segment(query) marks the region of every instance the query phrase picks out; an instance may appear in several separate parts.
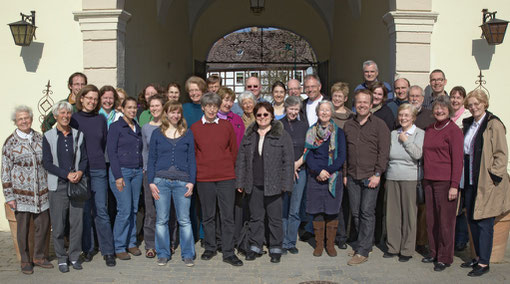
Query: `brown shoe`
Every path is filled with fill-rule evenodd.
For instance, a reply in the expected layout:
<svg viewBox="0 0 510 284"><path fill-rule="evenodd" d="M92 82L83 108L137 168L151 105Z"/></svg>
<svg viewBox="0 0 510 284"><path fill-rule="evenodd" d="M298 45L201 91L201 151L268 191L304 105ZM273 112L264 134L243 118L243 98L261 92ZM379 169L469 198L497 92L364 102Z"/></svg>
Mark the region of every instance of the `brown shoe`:
<svg viewBox="0 0 510 284"><path fill-rule="evenodd" d="M119 252L121 253L116 253L116 257L120 260L130 260L131 258L127 252Z"/></svg>
<svg viewBox="0 0 510 284"><path fill-rule="evenodd" d="M325 225L325 221L313 221L313 225L316 243L316 246L313 252L313 256L319 257L322 255L324 248L324 243Z"/></svg>
<svg viewBox="0 0 510 284"><path fill-rule="evenodd" d="M326 250L327 254L331 257L335 257L337 256L337 252L335 248L335 239L337 231L338 225L338 220L330 220L326 222Z"/></svg>
<svg viewBox="0 0 510 284"><path fill-rule="evenodd" d="M146 258L154 258L156 256L156 252L155 249L147 249L145 254Z"/></svg>
<svg viewBox="0 0 510 284"><path fill-rule="evenodd" d="M21 263L21 270L23 274L25 274L30 275L28 274L33 274L33 267L31 263Z"/></svg>
<svg viewBox="0 0 510 284"><path fill-rule="evenodd" d="M34 259L33 262L35 266L38 266L47 269L52 269L54 268L53 264L46 259Z"/></svg>
<svg viewBox="0 0 510 284"><path fill-rule="evenodd" d="M363 256L359 254L355 254L351 259L352 260L349 260L347 264L351 266L360 264L366 262L368 259L368 257Z"/></svg>
<svg viewBox="0 0 510 284"><path fill-rule="evenodd" d="M140 256L142 254L139 248L137 247L131 247L133 248L128 248L128 252L135 256Z"/></svg>

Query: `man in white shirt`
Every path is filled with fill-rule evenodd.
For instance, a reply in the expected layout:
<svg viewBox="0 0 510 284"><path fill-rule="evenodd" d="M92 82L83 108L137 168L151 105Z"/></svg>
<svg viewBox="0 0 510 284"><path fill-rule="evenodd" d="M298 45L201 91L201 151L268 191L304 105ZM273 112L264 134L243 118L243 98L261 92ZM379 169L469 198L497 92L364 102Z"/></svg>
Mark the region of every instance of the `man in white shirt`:
<svg viewBox="0 0 510 284"><path fill-rule="evenodd" d="M309 126L310 126L316 123L318 119L316 111L316 108L319 102L323 100L324 98L320 91L321 91L321 85L319 77L316 75L307 75L304 79L304 87L305 93L308 98L303 101L304 106L302 109L304 117L307 119Z"/></svg>

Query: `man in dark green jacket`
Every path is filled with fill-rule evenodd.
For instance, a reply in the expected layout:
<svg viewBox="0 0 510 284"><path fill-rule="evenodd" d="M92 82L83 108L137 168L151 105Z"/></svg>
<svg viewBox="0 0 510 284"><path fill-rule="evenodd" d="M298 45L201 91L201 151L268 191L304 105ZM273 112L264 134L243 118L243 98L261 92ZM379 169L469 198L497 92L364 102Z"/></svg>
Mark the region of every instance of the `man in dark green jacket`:
<svg viewBox="0 0 510 284"><path fill-rule="evenodd" d="M87 85L87 79L86 75L80 72L75 72L69 77L68 82L68 87L70 91L67 100L73 107L73 113L76 112L75 100L77 95L83 86ZM51 129L56 122L56 121L51 111L45 118L41 125L42 134L43 133Z"/></svg>

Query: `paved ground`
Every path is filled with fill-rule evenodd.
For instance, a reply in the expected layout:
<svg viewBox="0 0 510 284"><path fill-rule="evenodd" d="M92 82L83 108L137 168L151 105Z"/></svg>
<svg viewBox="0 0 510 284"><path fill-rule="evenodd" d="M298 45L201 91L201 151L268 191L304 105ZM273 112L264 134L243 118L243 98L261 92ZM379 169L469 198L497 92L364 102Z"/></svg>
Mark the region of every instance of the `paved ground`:
<svg viewBox="0 0 510 284"><path fill-rule="evenodd" d="M480 278L476 279L466 276L468 271L459 267L461 260L467 256L467 252L455 257L454 264L443 272L434 272L432 265L420 263L421 258L417 255L407 263L399 263L397 259L383 259L381 250L375 247L367 263L354 267L347 266L348 257L347 250L339 250L339 256L332 258L326 255L319 257L312 257L312 248L308 243L298 242L300 254L283 256L280 264L271 264L267 255L252 262L245 262L243 267L232 267L221 261L221 254L209 261L197 260L194 267L190 268L186 267L179 258L179 249L167 266L161 267L157 266L154 259L148 259L143 256L135 257L128 261L118 261L117 266L113 268L106 267L101 257L96 255L92 262L83 264L84 269L80 271L72 270L64 275L56 269L47 270L36 267L33 275L23 275L20 271L9 232L0 232L0 283L137 283L273 283L299 283L309 281L330 281L338 283L472 283L510 283L510 244L506 252L505 263L491 265L491 272ZM199 255L204 251L197 245Z"/></svg>

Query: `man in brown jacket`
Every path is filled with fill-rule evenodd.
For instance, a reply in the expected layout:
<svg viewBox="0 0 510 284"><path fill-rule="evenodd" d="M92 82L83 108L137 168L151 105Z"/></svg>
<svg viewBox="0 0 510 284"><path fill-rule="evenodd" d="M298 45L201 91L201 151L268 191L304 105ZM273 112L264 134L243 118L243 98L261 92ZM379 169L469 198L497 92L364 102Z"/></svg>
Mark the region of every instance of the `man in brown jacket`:
<svg viewBox="0 0 510 284"><path fill-rule="evenodd" d="M344 130L347 144L347 185L350 205L355 227L358 234L357 239L352 246L354 250L352 254L352 259L347 263L350 265L356 265L365 262L372 247L375 227L375 209L379 188L381 176L386 169L387 163L389 158L390 138L390 133L384 121L375 116L370 113L372 106L372 93L368 90L362 89L355 92L354 104L356 109L356 116L352 119L347 121L344 126Z"/></svg>

